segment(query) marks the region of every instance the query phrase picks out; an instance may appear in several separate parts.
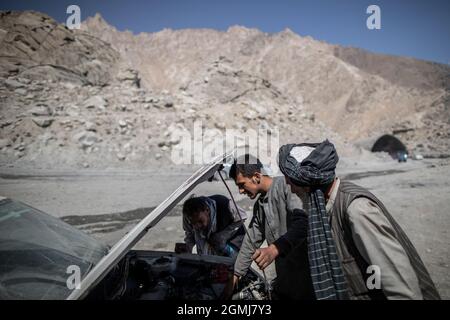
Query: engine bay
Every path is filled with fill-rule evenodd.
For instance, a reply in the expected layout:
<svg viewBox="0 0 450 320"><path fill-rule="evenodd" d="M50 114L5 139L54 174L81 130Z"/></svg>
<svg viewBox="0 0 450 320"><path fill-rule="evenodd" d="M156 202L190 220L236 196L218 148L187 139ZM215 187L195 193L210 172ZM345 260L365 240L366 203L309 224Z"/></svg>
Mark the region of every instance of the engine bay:
<svg viewBox="0 0 450 320"><path fill-rule="evenodd" d="M219 299L228 281L233 275L233 262L231 258L216 256L204 256L193 254L176 254L172 252L142 251L130 251L100 283L93 289L86 299L139 300L215 300ZM234 292L233 299L264 299L264 287L257 275L250 271L240 282L243 290Z"/></svg>

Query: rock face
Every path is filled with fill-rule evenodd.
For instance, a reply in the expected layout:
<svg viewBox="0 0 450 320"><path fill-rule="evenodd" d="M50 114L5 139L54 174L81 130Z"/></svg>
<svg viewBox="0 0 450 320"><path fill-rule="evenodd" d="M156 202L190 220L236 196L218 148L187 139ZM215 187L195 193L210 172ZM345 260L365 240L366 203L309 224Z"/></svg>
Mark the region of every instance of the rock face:
<svg viewBox="0 0 450 320"><path fill-rule="evenodd" d="M83 32L73 31L58 23L48 16L31 12L4 12L0 12L0 32L2 36L0 73L1 77L18 76L30 79L40 80L45 79L57 81L65 81L103 85L108 83L111 78L111 72L119 56L116 51L112 49L110 45L97 38Z"/></svg>
<svg viewBox="0 0 450 320"><path fill-rule="evenodd" d="M45 128L51 125L53 121L53 119L43 119L35 118L33 119L32 119L34 123L40 127Z"/></svg>
<svg viewBox="0 0 450 320"><path fill-rule="evenodd" d="M157 89L166 89L172 92L191 86L194 81L203 83L201 94L215 101L229 91L237 89L243 83L232 82L211 82L210 72L219 65L226 66L237 72L266 80L291 99L302 102L304 109L315 114L318 120L350 142L378 137L405 127L415 129L399 135L408 145L408 149L415 149L416 145L423 144L426 148L422 152L446 152L449 146L449 137L439 127L449 132L450 124L448 106L450 83L450 66L408 58L371 53L364 50L327 44L308 37L301 37L288 29L275 34L268 34L255 29L236 26L230 28L225 32L205 29L197 30L165 30L154 33L144 33L134 36L128 32L119 32L98 16L85 20L83 28L108 42L130 61L134 68L140 70L143 85ZM218 70L222 76L228 70ZM200 92L190 92L195 97Z"/></svg>
<svg viewBox="0 0 450 320"><path fill-rule="evenodd" d="M136 70L129 68L127 68L123 70L120 70L118 76L117 74L117 79L122 82L132 87L136 87L139 88L140 86L140 79Z"/></svg>
<svg viewBox="0 0 450 320"><path fill-rule="evenodd" d="M0 108L0 165L31 165L41 167L99 168L118 167L160 168L172 164L171 154L186 147L186 137L203 142L202 151L207 150L224 139L226 130L232 130L240 147L247 146L245 134L260 130L279 139L280 144L304 141L319 141L327 138L337 144L341 154L356 153L355 144L360 140L375 138L385 133L396 133L411 151L426 155L448 153L450 125L449 96L449 67L407 58L376 55L357 49L335 46L297 35L289 30L274 34L267 34L255 29L233 27L225 32L210 30L164 30L153 34L120 32L108 24L98 15L85 21L81 30L69 30L46 15L35 12L0 12ZM202 136L192 136L196 129Z"/></svg>
<svg viewBox="0 0 450 320"><path fill-rule="evenodd" d="M84 103L85 108L92 108L100 110L105 110L105 107L106 109L108 103L107 102L102 96L96 95L87 99Z"/></svg>

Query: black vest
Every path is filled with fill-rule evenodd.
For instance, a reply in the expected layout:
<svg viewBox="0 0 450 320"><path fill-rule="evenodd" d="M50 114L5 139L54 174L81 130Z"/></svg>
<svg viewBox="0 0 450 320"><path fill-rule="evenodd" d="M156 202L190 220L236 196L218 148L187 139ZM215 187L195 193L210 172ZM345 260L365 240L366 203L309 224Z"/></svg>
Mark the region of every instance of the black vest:
<svg viewBox="0 0 450 320"><path fill-rule="evenodd" d="M234 223L233 215L229 207L230 199L225 196L221 195L213 195L208 197L216 202L216 211L217 209L216 219L217 227L216 232L219 232L223 230L231 224ZM241 226L237 232L227 241L238 249L240 249L245 233L244 226Z"/></svg>
<svg viewBox="0 0 450 320"><path fill-rule="evenodd" d="M334 204L331 210L331 225L333 237L336 243L337 252L342 264L343 270L348 283L351 299L381 299L385 298L384 293L380 290L369 290L366 285L367 276L366 272L368 264L363 258L357 249L353 240L347 213L347 209L351 202L357 198L362 197L368 198L378 205L392 226L396 234L397 239L407 254L418 279L420 287L424 300L433 300L440 299L439 294L429 274L412 243L404 232L387 210L380 200L367 190L350 182L341 180Z"/></svg>

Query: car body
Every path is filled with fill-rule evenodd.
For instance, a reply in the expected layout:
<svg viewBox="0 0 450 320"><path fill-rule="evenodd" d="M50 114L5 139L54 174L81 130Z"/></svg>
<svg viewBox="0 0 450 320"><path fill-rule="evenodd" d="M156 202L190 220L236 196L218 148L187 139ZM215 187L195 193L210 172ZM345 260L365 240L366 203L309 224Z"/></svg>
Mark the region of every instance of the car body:
<svg viewBox="0 0 450 320"><path fill-rule="evenodd" d="M408 153L405 151L399 151L398 153L397 151L397 156L398 162L407 162L408 157Z"/></svg>
<svg viewBox="0 0 450 320"><path fill-rule="evenodd" d="M88 235L58 219L25 204L6 198L0 198L0 299L124 299L141 300L168 299L205 300L218 299L233 271L233 259L226 257L189 254L178 254L171 252L132 250L133 246L183 199L195 186L210 179L222 168L221 164L232 155L228 154L216 159L196 172L111 248L106 247ZM250 271L243 280L243 289L236 293L235 297L246 299L257 299L264 298L264 282L254 271Z"/></svg>

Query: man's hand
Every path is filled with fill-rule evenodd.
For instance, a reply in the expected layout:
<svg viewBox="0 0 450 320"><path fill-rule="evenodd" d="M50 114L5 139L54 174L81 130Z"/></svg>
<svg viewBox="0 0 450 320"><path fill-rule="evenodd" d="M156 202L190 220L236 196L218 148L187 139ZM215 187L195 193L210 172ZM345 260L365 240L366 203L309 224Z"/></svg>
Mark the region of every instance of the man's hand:
<svg viewBox="0 0 450 320"><path fill-rule="evenodd" d="M227 240L223 234L219 233L213 233L208 240L209 244L217 251L219 252L223 252L225 249L227 242Z"/></svg>
<svg viewBox="0 0 450 320"><path fill-rule="evenodd" d="M235 275L232 276L234 277L230 277L219 299L222 300L228 300L230 299L237 284L239 280L239 277Z"/></svg>
<svg viewBox="0 0 450 320"><path fill-rule="evenodd" d="M182 253L187 253L188 251L186 243L176 243L175 246L175 253L179 254Z"/></svg>
<svg viewBox="0 0 450 320"><path fill-rule="evenodd" d="M256 250L252 257L252 258L256 263L261 270L264 270L267 266L271 264L279 254L279 252L276 246L272 244L271 245L265 248L260 248Z"/></svg>
<svg viewBox="0 0 450 320"><path fill-rule="evenodd" d="M225 228L222 231L211 234L208 240L207 239L208 242L216 251L221 252L225 251L225 249L229 240L233 238L235 234L239 231L241 226L243 225L241 221L237 221L239 222L234 222L230 224Z"/></svg>

